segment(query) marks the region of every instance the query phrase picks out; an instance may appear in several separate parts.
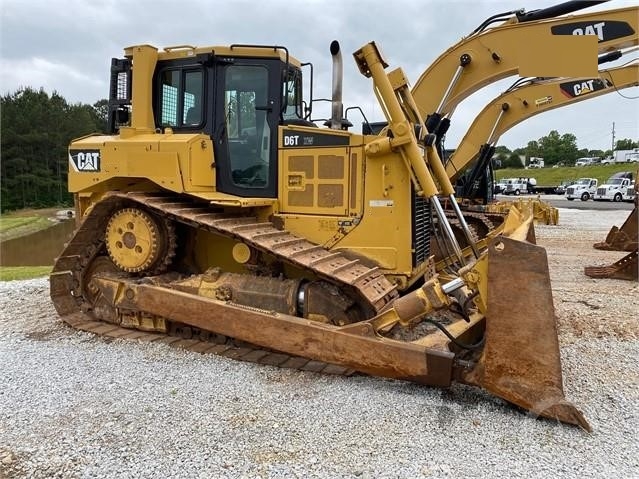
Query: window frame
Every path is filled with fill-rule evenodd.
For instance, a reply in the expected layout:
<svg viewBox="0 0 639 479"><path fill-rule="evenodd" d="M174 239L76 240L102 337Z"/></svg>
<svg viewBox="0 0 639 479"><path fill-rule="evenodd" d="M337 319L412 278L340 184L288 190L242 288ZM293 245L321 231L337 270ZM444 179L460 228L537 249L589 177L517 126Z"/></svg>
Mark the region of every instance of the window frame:
<svg viewBox="0 0 639 479"><path fill-rule="evenodd" d="M202 64L195 64L190 61L186 63L171 61L156 71L155 91L154 114L156 127L161 129L170 128L177 130L198 130L203 128L207 121L207 98L208 94L207 81L207 70ZM197 72L201 74L200 89L200 116L198 124L186 124L186 115L188 112L185 108L186 80L187 74ZM179 71L178 80L175 117L176 121L175 125L168 124L162 121L165 110L165 106L163 90L164 84L163 80L165 73Z"/></svg>

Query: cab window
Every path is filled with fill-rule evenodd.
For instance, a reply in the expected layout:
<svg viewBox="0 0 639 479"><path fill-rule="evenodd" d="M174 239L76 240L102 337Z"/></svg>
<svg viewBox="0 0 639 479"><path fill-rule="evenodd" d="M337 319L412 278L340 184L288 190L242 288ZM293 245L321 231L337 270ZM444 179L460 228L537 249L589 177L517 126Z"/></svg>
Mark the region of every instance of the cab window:
<svg viewBox="0 0 639 479"><path fill-rule="evenodd" d="M284 106L282 113L282 117L284 121L289 120L299 120L303 118L302 105L302 90L301 75L299 70L289 70L286 81L283 82L282 103Z"/></svg>
<svg viewBox="0 0 639 479"><path fill-rule="evenodd" d="M203 95L203 86L204 76L202 69L169 69L160 73L160 127L195 127L204 124Z"/></svg>

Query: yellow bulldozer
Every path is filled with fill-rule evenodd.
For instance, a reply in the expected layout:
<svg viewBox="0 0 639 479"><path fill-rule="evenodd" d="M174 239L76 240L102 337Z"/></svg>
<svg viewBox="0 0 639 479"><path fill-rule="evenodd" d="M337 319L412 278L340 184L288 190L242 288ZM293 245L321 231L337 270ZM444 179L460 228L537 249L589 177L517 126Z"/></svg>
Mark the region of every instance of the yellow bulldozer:
<svg viewBox="0 0 639 479"><path fill-rule="evenodd" d="M585 15L559 16L575 10L574 1L569 6L507 16L497 26L479 29L459 44L468 74L453 72L454 81L421 80L414 95L401 68L387 72L388 65L375 42L365 44L352 55L360 72L370 79L388 124L381 134L354 133L343 115L340 44L330 44L334 65L332 115L325 128L311 121L312 101L302 95L302 64L283 46L235 45L216 47L171 46L160 50L146 44L126 48L124 57L111 60L109 135L92 135L72 141L69 147L69 190L74 193L78 229L57 260L50 278L52 302L64 321L77 328L110 337L168 340L192 349L259 363L334 373L359 372L447 388L453 381L478 386L533 413L590 429L584 417L564 396L553 301L545 250L535 244L532 212L512 208L502 225L478 235L473 225L483 222L480 214L462 214L437 149L436 138L423 121L430 105L441 103L444 108L478 88L478 80L520 72L577 76L597 74L597 56L613 46L636 43L637 7ZM514 38L529 45L514 57L498 51L512 51ZM473 49L490 37L492 50ZM422 87L431 81L436 102ZM603 22L612 29L585 27ZM539 41L530 42L531 27Z"/></svg>

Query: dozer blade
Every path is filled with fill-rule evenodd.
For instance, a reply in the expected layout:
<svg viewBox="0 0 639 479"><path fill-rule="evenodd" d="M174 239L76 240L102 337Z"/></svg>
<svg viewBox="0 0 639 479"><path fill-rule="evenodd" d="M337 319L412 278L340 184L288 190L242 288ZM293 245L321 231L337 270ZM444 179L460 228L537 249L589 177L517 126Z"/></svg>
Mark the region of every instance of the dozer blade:
<svg viewBox="0 0 639 479"><path fill-rule="evenodd" d="M485 347L477 365L465 379L508 401L528 410L534 414L576 425L590 431L590 426L580 411L565 399L562 383L562 375L555 314L546 253L543 248L530 243L502 236L496 238L489 244L488 259L488 293L485 340Z"/></svg>
<svg viewBox="0 0 639 479"><path fill-rule="evenodd" d="M633 281L639 281L639 272L638 249L636 249L618 261L610 265L602 266L585 266L584 271L585 275L594 278L619 279Z"/></svg>
<svg viewBox="0 0 639 479"><path fill-rule="evenodd" d="M627 251L632 251L638 247L638 229L639 225L638 210L636 206L621 227L613 226L606 238L605 241L594 244L594 248L602 250Z"/></svg>

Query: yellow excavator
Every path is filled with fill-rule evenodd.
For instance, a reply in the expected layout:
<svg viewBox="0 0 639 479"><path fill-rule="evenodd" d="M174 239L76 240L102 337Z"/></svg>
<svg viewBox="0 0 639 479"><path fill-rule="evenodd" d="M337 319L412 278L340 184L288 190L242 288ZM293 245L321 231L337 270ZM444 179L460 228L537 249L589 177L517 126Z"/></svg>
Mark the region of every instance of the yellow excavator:
<svg viewBox="0 0 639 479"><path fill-rule="evenodd" d="M480 238L475 237L458 208L453 206L455 219L445 213L440 196L457 206L452 186L422 116L423 108L412 94L402 69L386 72L388 65L374 42L365 45L353 54L357 67L371 82L389 125L383 134L370 135L348 132L341 101L341 51L334 41L333 113L326 129L310 121L302 93L302 64L283 46L235 45L224 47L195 47L184 45L159 49L144 44L126 48L124 58L112 59L109 122L112 134L86 136L69 145L69 190L74 193L78 228L54 265L50 280L52 302L64 321L76 328L107 336L173 343L192 349L260 363L335 373L360 372L445 388L455 381L478 386L538 415L589 428L584 416L564 397L554 310L545 249L535 245L532 213L513 208L501 227ZM636 38L636 11L625 9L626 20L618 20L619 10L547 21L573 30L571 34L540 31L538 45L555 65L557 57L570 57L571 75L596 75L599 39L586 22L614 22L625 36ZM536 70L530 65L535 75L564 71ZM546 15L566 13L552 8Z"/></svg>
<svg viewBox="0 0 639 479"><path fill-rule="evenodd" d="M505 202L493 203L492 187L493 179L492 159L498 139L507 131L524 120L553 109L572 105L578 102L639 85L639 65L635 60L625 65L599 71L598 77L570 78L543 78L520 79L503 93L488 103L476 117L457 147L445 163L447 174L452 182L456 182L456 190L458 197L468 202L472 210L474 202L480 201L487 206L478 209L489 212L506 212L514 202ZM532 203L536 220L549 224L556 224L558 219L557 209L536 199L527 201ZM599 63L615 60L621 57L621 52L613 52L600 57ZM521 204L521 199L514 204Z"/></svg>

